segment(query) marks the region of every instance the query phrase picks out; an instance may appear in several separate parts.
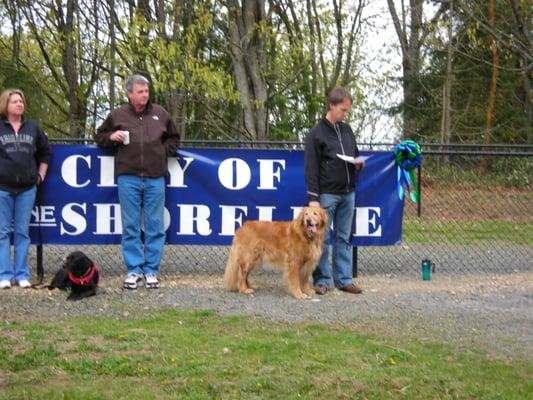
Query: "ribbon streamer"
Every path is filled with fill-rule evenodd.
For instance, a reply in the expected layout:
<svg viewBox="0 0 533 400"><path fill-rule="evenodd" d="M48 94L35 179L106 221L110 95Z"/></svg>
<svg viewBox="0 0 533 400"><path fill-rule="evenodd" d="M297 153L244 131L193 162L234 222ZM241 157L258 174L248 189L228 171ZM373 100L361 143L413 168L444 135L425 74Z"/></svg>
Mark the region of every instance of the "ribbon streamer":
<svg viewBox="0 0 533 400"><path fill-rule="evenodd" d="M394 153L397 166L397 178L398 192L400 200L403 200L404 196L404 186L405 186L409 194L410 199L415 203L419 201L420 195L420 186L416 178L415 169L421 165L422 159L422 154L420 146L415 142L411 140L405 140L395 146Z"/></svg>

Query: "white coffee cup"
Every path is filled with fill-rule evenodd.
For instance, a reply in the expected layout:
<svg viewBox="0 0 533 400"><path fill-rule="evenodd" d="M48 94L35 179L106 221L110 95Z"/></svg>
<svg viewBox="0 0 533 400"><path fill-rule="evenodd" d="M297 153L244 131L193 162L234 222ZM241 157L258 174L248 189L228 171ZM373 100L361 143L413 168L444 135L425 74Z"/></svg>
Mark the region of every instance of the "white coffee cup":
<svg viewBox="0 0 533 400"><path fill-rule="evenodd" d="M128 131L123 131L124 135L124 138L122 143L125 145L128 145L130 142L130 132Z"/></svg>

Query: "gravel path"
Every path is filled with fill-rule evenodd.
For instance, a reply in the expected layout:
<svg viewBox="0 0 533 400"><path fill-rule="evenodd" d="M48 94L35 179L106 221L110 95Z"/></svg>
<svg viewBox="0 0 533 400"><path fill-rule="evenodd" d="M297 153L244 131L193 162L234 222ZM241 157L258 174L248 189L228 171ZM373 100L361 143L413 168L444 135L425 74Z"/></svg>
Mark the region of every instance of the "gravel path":
<svg viewBox="0 0 533 400"><path fill-rule="evenodd" d="M376 275L361 278L357 281L365 290L365 294L355 296L334 290L310 300L297 300L289 297L280 285L281 279L277 273L266 272L251 276L258 289L250 296L225 292L221 287L221 277L209 275L164 275L160 290L146 290L128 291L121 289L121 276L103 277L98 296L78 302L67 302L65 292L14 288L0 291L0 312L4 321L26 320L55 321L78 316L110 316L124 319L139 315L148 315L153 310L169 308L200 309L211 309L222 315L243 315L290 323L306 322L344 325L366 333L389 336L415 337L422 341L442 340L465 350L475 347L484 349L496 358L533 360L533 272L521 272L513 274L451 277L435 276L429 282L403 277Z"/></svg>

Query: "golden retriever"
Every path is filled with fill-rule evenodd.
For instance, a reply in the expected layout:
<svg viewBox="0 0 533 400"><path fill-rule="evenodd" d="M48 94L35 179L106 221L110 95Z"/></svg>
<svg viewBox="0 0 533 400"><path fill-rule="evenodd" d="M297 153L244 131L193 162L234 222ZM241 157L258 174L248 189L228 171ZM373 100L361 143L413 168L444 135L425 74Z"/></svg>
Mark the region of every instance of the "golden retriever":
<svg viewBox="0 0 533 400"><path fill-rule="evenodd" d="M268 264L283 270L285 283L290 294L296 298L301 299L312 297L314 291L311 285L311 275L322 253L325 231L327 223L327 215L324 209L317 207L304 207L294 221L271 222L267 221L246 221L235 233L228 257L224 278L224 285L227 290L249 294L253 292L248 281L248 276L253 269L263 264Z"/></svg>

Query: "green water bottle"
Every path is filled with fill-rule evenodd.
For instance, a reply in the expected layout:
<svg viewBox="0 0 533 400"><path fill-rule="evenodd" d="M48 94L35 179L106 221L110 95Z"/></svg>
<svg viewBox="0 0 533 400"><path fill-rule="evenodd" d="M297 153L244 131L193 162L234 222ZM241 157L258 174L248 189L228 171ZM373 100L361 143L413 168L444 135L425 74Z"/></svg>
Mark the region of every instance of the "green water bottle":
<svg viewBox="0 0 533 400"><path fill-rule="evenodd" d="M422 260L422 279L425 281L429 281L431 278L431 262L429 259L426 259Z"/></svg>

